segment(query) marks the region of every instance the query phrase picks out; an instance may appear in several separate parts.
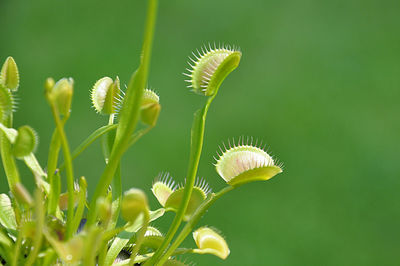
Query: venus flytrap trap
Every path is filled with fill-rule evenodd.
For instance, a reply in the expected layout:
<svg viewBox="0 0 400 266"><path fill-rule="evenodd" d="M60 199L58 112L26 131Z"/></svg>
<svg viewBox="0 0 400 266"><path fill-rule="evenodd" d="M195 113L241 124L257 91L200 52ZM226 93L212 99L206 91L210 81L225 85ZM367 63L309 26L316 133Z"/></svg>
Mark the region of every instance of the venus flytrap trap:
<svg viewBox="0 0 400 266"><path fill-rule="evenodd" d="M133 74L125 92L120 89L120 78L102 77L94 83L89 96L97 113L109 116L107 124L95 130L71 152L64 127L70 117L74 83L72 78L62 78L56 82L50 77L45 82L45 95L54 119L55 127L49 146L48 160L45 170L34 156L39 139L34 129L28 126L15 127L12 122L15 109L15 94L19 86L19 70L13 57L6 58L0 73L0 149L4 170L9 186L9 194L0 194L0 263L6 265L192 265L180 258L186 254L211 254L225 260L229 255L230 250L226 241L216 229L197 225L206 211L222 196L240 186L253 181L266 181L282 171L281 166L262 148L243 138L238 142L221 149L216 160L216 171L227 185L218 192L213 192L206 180L197 176L203 144L207 113L224 79L238 67L242 54L238 49L227 46L207 45L192 53L187 71L189 86L196 93L204 97L204 106L195 112L191 133L189 165L183 183L176 182L168 173L159 175L152 184L151 191L161 205L160 209L151 210L145 192L135 187L123 192L121 179L128 174L120 172L121 159L127 149L148 133L157 123L161 111L160 96L152 90L146 88L149 69L157 6L157 0L149 0L142 50L139 67ZM94 186L83 177L77 181L72 161L100 138L105 164L103 175L95 178L98 182L91 200L87 198L88 185ZM16 160L22 160L31 171L36 185L32 194L21 183ZM159 231L152 223L169 211L174 212L175 217L166 233ZM193 236L193 247L181 247L182 243L191 232ZM61 183L67 183L67 192L61 192ZM63 155L64 162L59 162L60 151Z"/></svg>

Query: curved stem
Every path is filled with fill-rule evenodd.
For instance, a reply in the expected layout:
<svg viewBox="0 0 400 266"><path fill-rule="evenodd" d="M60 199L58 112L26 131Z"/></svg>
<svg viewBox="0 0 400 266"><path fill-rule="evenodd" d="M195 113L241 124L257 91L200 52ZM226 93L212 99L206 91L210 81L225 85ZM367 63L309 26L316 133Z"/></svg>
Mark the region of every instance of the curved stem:
<svg viewBox="0 0 400 266"><path fill-rule="evenodd" d="M151 265L151 263L155 263L162 255L164 251L168 246L173 238L180 225L182 221L191 196L196 177L201 154L203 142L205 127L206 118L209 107L214 98L215 97L209 97L203 109L198 110L195 114L191 132L191 149L188 172L186 181L184 189L184 193L181 205L180 206L169 230L162 244L157 250L155 254L145 265Z"/></svg>
<svg viewBox="0 0 400 266"><path fill-rule="evenodd" d="M95 209L97 199L101 196L105 194L108 186L111 182L113 178L122 156L129 146L130 138L136 127L139 118L140 110L140 105L144 91L144 88L147 82L150 60L156 15L158 0L149 0L142 52L141 62L137 71L133 74L127 90L121 112L117 130L115 142L107 165L98 183L90 204L87 225L89 226L95 223L96 218L94 209Z"/></svg>
<svg viewBox="0 0 400 266"><path fill-rule="evenodd" d="M129 146L133 145L135 143L143 136L149 132L153 127L154 126L149 126L143 129L139 130L133 134L130 140Z"/></svg>
<svg viewBox="0 0 400 266"><path fill-rule="evenodd" d="M66 169L67 182L68 198L67 223L66 224L67 229L66 234L67 241L73 234L72 229L72 225L74 213L74 182L72 161L69 147L68 143L64 129L64 124L59 117L59 113L53 101L49 99L51 109L55 122L56 126L60 139L64 157Z"/></svg>
<svg viewBox="0 0 400 266"><path fill-rule="evenodd" d="M212 193L199 207L184 227L174 242L160 259L157 265L163 265L165 262L174 252L185 239L189 233L193 231L194 227L205 213L215 201L228 192L235 188L231 186L228 186L223 189L217 193Z"/></svg>
<svg viewBox="0 0 400 266"><path fill-rule="evenodd" d="M118 221L119 214L121 206L122 198L122 191L121 170L120 163L119 163L112 182L112 195L113 199L111 208L112 212L110 221L108 225L108 229L114 229ZM109 156L115 141L115 133L114 131L107 134L103 140L103 150L105 162L108 163ZM114 114L110 114L108 126L113 125L115 116ZM103 257L105 260L105 253Z"/></svg>
<svg viewBox="0 0 400 266"><path fill-rule="evenodd" d="M2 161L4 169L10 189L13 193L15 184L20 182L20 178L17 166L11 149L11 144L10 142L3 132L0 129L0 151L2 159ZM12 126L12 115L10 115L2 121L3 125L9 128L13 127Z"/></svg>
<svg viewBox="0 0 400 266"><path fill-rule="evenodd" d="M100 137L107 133L108 133L113 130L118 126L116 125L110 124L105 126L104 126L97 129L89 136L72 152L71 157L72 155L72 160L76 159L79 155L95 141ZM65 163L62 163L59 168L59 171L63 171L65 167Z"/></svg>

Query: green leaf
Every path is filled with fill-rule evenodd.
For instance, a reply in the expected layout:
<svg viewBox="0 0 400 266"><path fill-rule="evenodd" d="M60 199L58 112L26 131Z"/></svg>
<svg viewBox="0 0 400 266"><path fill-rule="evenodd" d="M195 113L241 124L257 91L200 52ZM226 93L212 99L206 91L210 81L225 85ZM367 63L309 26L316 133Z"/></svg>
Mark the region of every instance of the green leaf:
<svg viewBox="0 0 400 266"><path fill-rule="evenodd" d="M18 131L12 128L9 128L5 126L1 123L0 124L0 131L1 129L7 138L12 144L15 143L16 139L18 135Z"/></svg>
<svg viewBox="0 0 400 266"><path fill-rule="evenodd" d="M17 226L16 222L15 215L10 199L6 194L0 194L0 223L7 229L9 229L16 230Z"/></svg>
<svg viewBox="0 0 400 266"><path fill-rule="evenodd" d="M10 250L13 244L13 242L10 238L5 232L0 229L0 242L1 246L8 250Z"/></svg>
<svg viewBox="0 0 400 266"><path fill-rule="evenodd" d="M47 177L46 173L43 170L33 153L30 153L30 154L24 157L23 158L23 159L27 166L34 174L39 176L42 177Z"/></svg>

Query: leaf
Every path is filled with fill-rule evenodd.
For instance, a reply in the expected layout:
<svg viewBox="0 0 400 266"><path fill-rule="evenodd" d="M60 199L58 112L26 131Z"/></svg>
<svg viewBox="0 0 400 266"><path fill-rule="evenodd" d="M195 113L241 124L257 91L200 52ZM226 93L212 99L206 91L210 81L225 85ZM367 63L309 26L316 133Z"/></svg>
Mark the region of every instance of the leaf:
<svg viewBox="0 0 400 266"><path fill-rule="evenodd" d="M0 242L1 246L7 250L11 250L11 248L13 244L13 242L7 234L1 230L0 231Z"/></svg>
<svg viewBox="0 0 400 266"><path fill-rule="evenodd" d="M9 229L16 230L17 226L16 222L15 215L10 199L6 194L0 194L0 223L7 229Z"/></svg>
<svg viewBox="0 0 400 266"><path fill-rule="evenodd" d="M0 124L0 128L4 133L8 139L11 143L14 143L18 135L18 131L12 128L9 128L5 126L1 123Z"/></svg>

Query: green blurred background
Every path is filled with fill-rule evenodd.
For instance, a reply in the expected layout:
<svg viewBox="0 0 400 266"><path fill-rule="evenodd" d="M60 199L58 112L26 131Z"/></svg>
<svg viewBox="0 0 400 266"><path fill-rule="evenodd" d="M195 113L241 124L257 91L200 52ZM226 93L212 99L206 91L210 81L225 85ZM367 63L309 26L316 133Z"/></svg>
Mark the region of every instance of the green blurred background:
<svg viewBox="0 0 400 266"><path fill-rule="evenodd" d="M193 112L202 105L203 98L188 91L182 73L187 66L187 56L195 49L209 42L223 42L240 46L243 53L241 64L224 82L208 116L204 148L198 175L206 178L215 191L225 186L212 165L218 146L232 137L253 136L266 142L271 153L284 163L285 171L269 181L249 184L232 192L215 204L201 221L201 225L211 225L222 230L230 246L231 254L224 262L210 255L189 257L200 265L400 265L400 165L399 160L400 102L400 1L346 0L328 1L312 0L298 1L294 0L274 1L257 0L237 1L220 0L182 1L160 0L159 11L149 83L161 96L162 112L157 127L126 153L122 166L124 189L139 187L148 192L153 210L159 206L151 195L150 186L155 176L161 171L169 171L178 181L183 181L187 169L190 129ZM43 83L46 77L74 77L75 92L71 117L66 127L71 147L75 147L95 129L107 123L107 118L97 115L90 105L89 90L96 80L104 76L119 76L124 85L137 65L142 38L146 1L42 0L33 1L0 0L0 61L11 55L17 60L21 75L20 102L15 118L15 126L29 124L38 131L41 141L37 154L39 161L44 165L54 123L43 95ZM91 193L104 167L99 145L94 145L75 161L75 174L87 177ZM164 230L174 216L168 213L162 221L154 223ZM33 186L31 174L23 168L23 181L29 187ZM0 184L2 193L8 190L2 169ZM194 245L193 240L188 238L187 245Z"/></svg>

